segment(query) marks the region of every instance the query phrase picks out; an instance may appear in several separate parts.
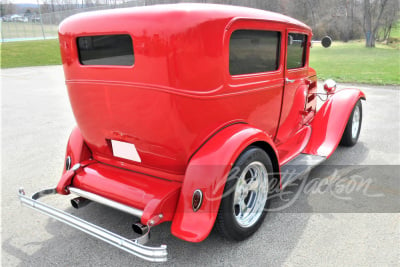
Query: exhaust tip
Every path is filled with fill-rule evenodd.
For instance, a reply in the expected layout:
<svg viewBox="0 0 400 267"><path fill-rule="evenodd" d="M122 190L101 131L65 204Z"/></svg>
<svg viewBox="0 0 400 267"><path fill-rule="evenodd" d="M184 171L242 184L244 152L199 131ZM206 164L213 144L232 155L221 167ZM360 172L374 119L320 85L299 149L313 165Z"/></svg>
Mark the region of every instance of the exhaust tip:
<svg viewBox="0 0 400 267"><path fill-rule="evenodd" d="M76 197L78 198L71 199L71 205L76 209L78 209L85 206L90 203L90 200L87 199L82 197Z"/></svg>
<svg viewBox="0 0 400 267"><path fill-rule="evenodd" d="M149 231L148 226L144 225L140 223L134 223L133 225L132 223L132 228L134 232L138 234L143 235Z"/></svg>

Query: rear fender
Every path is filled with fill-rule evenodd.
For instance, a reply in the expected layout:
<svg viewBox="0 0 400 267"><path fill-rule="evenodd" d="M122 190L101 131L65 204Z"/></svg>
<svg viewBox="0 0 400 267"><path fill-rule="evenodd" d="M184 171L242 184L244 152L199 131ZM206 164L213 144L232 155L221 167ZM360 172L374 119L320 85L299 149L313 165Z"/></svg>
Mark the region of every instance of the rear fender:
<svg viewBox="0 0 400 267"><path fill-rule="evenodd" d="M219 208L226 181L229 173L237 158L244 149L255 142L261 142L271 147L276 155L277 155L272 139L265 132L245 124L234 124L220 131L201 147L191 159L186 170L184 179L175 215L172 223L171 230L172 234L187 241L195 242L199 242L205 239L209 234L214 224ZM193 211L192 204L193 192L199 188L203 193L203 202L200 209L196 212Z"/></svg>
<svg viewBox="0 0 400 267"><path fill-rule="evenodd" d="M311 137L309 142L303 153L323 156L329 158L333 153L337 147L342 137L347 123L353 109L358 100L361 99L366 100L365 95L360 89L344 89L334 93L323 105L317 113L311 123L312 131Z"/></svg>
<svg viewBox="0 0 400 267"><path fill-rule="evenodd" d="M71 166L73 166L77 163L80 163L89 160L91 157L91 152L85 143L80 131L78 127L75 127L71 133L68 142L66 152L65 159L62 176L57 186L57 193L62 194L66 194L70 193L65 189L71 182L71 180L75 172L71 170L67 171L66 168L66 161L68 157L71 157Z"/></svg>

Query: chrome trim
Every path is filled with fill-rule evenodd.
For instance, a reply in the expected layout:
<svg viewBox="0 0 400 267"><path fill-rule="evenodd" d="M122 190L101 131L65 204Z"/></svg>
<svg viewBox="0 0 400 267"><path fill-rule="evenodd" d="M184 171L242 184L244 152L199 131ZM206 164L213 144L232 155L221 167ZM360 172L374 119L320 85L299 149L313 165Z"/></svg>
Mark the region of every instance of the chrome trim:
<svg viewBox="0 0 400 267"><path fill-rule="evenodd" d="M82 197L93 201L102 204L119 210L135 216L141 218L143 214L143 211L120 203L103 197L93 193L89 192L73 187L67 187L70 192Z"/></svg>
<svg viewBox="0 0 400 267"><path fill-rule="evenodd" d="M291 80L292 79L285 78L286 85L287 84L296 82L295 81L295 79Z"/></svg>
<svg viewBox="0 0 400 267"><path fill-rule="evenodd" d="M76 163L72 168L73 171L77 171L80 167L81 169L81 164L80 163Z"/></svg>
<svg viewBox="0 0 400 267"><path fill-rule="evenodd" d="M30 197L26 196L22 187L19 191L18 196L22 204L36 210L86 233L112 245L129 253L148 261L157 262L163 262L167 261L167 245L162 245L158 247L143 246L143 241L148 239L148 232L143 236L133 240L128 239L107 230L63 211L52 207L37 200L40 198L48 195L57 194L56 188L47 189L37 192Z"/></svg>

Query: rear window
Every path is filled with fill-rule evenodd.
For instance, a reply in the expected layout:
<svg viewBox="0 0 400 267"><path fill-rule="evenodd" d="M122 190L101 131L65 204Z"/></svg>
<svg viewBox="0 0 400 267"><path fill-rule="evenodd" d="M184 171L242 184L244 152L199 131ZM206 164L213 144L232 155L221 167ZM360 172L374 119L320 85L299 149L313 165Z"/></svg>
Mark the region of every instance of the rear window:
<svg viewBox="0 0 400 267"><path fill-rule="evenodd" d="M231 75L247 74L265 72L277 70L279 65L280 32L257 30L236 30L231 35L229 47L229 70Z"/></svg>
<svg viewBox="0 0 400 267"><path fill-rule="evenodd" d="M93 36L77 37L77 43L80 63L84 65L115 65L130 66L134 64L134 53L132 40L129 35L103 35L99 36Z"/></svg>

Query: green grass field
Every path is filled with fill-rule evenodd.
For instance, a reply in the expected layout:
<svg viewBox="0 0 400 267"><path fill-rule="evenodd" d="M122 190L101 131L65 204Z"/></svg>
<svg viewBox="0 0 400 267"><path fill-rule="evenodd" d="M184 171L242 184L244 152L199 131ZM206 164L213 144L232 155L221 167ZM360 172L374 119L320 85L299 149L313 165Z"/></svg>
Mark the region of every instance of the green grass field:
<svg viewBox="0 0 400 267"><path fill-rule="evenodd" d="M48 40L28 41L18 42L2 43L0 47L1 47L1 68L7 68L20 67L31 66L54 65L61 64L61 61L59 45L57 38L52 40Z"/></svg>
<svg viewBox="0 0 400 267"><path fill-rule="evenodd" d="M400 85L400 50L384 45L378 44L376 48L365 48L363 41L344 43L334 42L332 47L326 49L319 45L315 45L311 50L310 61L310 66L316 69L319 79L333 78L338 82L348 82L378 84L382 85L387 84ZM61 64L58 40L43 40L39 41L30 41L5 43L1 44L1 68L7 68L29 66L52 65Z"/></svg>
<svg viewBox="0 0 400 267"><path fill-rule="evenodd" d="M317 73L319 79L323 79L332 78L339 82L346 82L365 83L385 85L386 84L400 84L400 50L384 45L378 44L376 48L366 48L362 40L357 42L350 42L346 43L334 42L330 48L324 48L320 45L316 45L311 49L310 60L310 66L316 69Z"/></svg>
<svg viewBox="0 0 400 267"><path fill-rule="evenodd" d="M400 39L400 20L399 20L396 25L393 26L392 31L391 29L390 37Z"/></svg>

